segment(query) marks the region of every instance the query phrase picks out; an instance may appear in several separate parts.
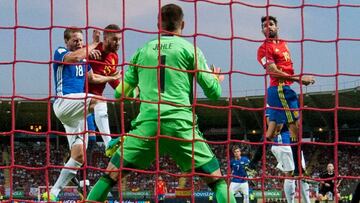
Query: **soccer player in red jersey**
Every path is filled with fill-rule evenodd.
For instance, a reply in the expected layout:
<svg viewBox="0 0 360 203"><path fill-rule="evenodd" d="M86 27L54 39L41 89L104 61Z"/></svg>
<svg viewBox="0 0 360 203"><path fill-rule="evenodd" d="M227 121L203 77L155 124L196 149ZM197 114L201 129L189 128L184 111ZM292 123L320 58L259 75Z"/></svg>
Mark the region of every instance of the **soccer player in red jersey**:
<svg viewBox="0 0 360 203"><path fill-rule="evenodd" d="M117 51L118 51L121 38L121 30L118 25L110 24L104 28L103 37L103 42L101 42L100 37L101 33L97 30L94 30L93 35L93 42L98 43L94 50L89 53L89 62L93 72L98 75L107 76L112 76L118 74L117 68L118 60L118 56ZM92 155L93 147L96 143L96 137L94 132L96 131L95 118L94 113L89 113L87 117L87 125L89 132L87 152ZM102 96L107 83L114 89L119 85L120 81L118 79L103 83L88 83L88 93L95 95ZM118 147L120 143L120 138L112 139L110 135L105 135L111 131L101 135L105 145L105 155L109 157L115 152ZM82 196L84 186L88 187L90 184L89 180L84 181L83 178L77 179L75 176L72 180L74 184L79 185L78 190L80 195ZM105 123L108 129L110 129L109 124ZM83 175L79 176L83 177Z"/></svg>
<svg viewBox="0 0 360 203"><path fill-rule="evenodd" d="M94 73L101 75L108 76L114 75L118 73L117 68L118 60L118 56L117 52L119 48L121 37L121 30L119 26L114 24L109 24L111 25L106 26L103 33L103 42L100 42L95 49L98 52L93 52L96 54L90 55L90 64ZM110 157L114 153L117 148L116 146L119 142L121 138L117 138L112 140L110 136L102 135L106 150L106 156ZM89 83L88 86L89 93L96 95L102 96L104 90L107 83ZM94 115L90 114L87 118L88 126L88 131L95 131L96 129L94 119ZM100 41L100 32L96 29L93 34L93 41ZM115 80L108 83L111 87L115 89L119 85L120 81L119 80ZM94 139L94 136L90 136L89 140Z"/></svg>
<svg viewBox="0 0 360 203"><path fill-rule="evenodd" d="M314 84L315 80L313 76L294 76L294 71L292 59L286 42L280 39L279 40L278 31L277 19L272 16L262 17L261 21L262 31L266 38L263 44L258 49L257 59L270 76L270 86L268 89L268 96L267 101L270 107L274 107L283 108L283 110L275 110L273 115L270 115L270 122L266 137L271 139L275 135L274 131L277 126L273 124L287 124L289 128L292 137L297 137L298 131L298 127L296 123L298 119L299 115L297 110L291 110L294 109L299 108L298 99L296 93L289 87L295 82L301 83L304 85Z"/></svg>
<svg viewBox="0 0 360 203"><path fill-rule="evenodd" d="M257 59L258 61L270 76L270 86L267 92L267 103L272 111L268 116L268 128L266 134L266 140L272 140L275 135L279 134L280 126L284 125L288 128L292 142L297 142L299 111L298 113L299 103L296 92L292 90L290 86L295 82L297 82L307 86L315 83L315 78L312 76L294 76L294 71L292 59L286 42L280 39L278 33L279 29L276 17L270 16L265 16L261 18L261 24L262 32L266 38L262 45L258 48ZM291 180L285 179L284 186L285 196L290 197L292 192L295 187L295 182ZM262 147L259 147L249 165L249 169L254 169L257 162L262 158ZM293 148L293 159L295 163L295 169L294 173L298 173L298 156L297 144Z"/></svg>
<svg viewBox="0 0 360 203"><path fill-rule="evenodd" d="M100 42L95 49L100 51L101 55L96 57L97 60L90 61L91 66L94 72L95 73L106 76L116 74L117 72L118 56L117 51L119 50L121 35L119 26L114 24L110 24L104 28L103 37L103 42ZM90 82L89 86L89 92L98 95L102 95L106 85L106 83L94 84ZM115 89L121 81L118 80L107 83L114 89ZM93 39L98 41L100 37L100 32L95 29Z"/></svg>
<svg viewBox="0 0 360 203"><path fill-rule="evenodd" d="M156 187L155 195L156 194L158 198L158 202L160 203L165 201L165 195L167 192L167 187L165 182L162 177L163 176L159 176L158 179Z"/></svg>

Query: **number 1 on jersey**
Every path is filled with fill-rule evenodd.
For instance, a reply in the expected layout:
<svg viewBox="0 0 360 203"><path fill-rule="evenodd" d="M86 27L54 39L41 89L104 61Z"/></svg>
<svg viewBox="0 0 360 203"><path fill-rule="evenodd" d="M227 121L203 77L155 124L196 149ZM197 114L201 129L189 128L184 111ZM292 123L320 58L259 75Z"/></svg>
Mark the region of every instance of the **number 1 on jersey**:
<svg viewBox="0 0 360 203"><path fill-rule="evenodd" d="M164 93L165 89L165 67L164 67L166 64L166 55L161 55L160 62L160 63L162 66L160 68L160 87L161 93Z"/></svg>

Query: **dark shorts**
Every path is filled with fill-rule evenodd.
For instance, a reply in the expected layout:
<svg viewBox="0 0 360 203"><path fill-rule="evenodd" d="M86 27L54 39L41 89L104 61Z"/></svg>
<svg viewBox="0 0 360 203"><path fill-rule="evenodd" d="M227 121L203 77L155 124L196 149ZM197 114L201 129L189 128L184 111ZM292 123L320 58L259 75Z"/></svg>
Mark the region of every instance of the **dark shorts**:
<svg viewBox="0 0 360 203"><path fill-rule="evenodd" d="M292 123L299 119L299 113L298 109L299 107L299 103L297 95L290 87L291 86L272 86L268 88L268 95L267 102L270 108L271 107L283 108L281 109L266 108L266 113L269 118L270 121L274 121L278 124L281 124Z"/></svg>
<svg viewBox="0 0 360 203"><path fill-rule="evenodd" d="M320 189L319 192L321 194L324 196L329 192L335 193L334 192L333 188L328 187L324 187Z"/></svg>
<svg viewBox="0 0 360 203"><path fill-rule="evenodd" d="M164 200L165 200L165 194L158 194L158 199L159 201Z"/></svg>

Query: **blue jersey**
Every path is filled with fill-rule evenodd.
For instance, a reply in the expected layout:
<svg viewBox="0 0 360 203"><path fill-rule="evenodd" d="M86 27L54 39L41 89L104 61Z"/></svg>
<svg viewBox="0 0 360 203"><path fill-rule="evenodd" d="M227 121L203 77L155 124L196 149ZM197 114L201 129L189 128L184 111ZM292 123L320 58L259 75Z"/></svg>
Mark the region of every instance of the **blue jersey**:
<svg viewBox="0 0 360 203"><path fill-rule="evenodd" d="M91 69L89 65L83 64L62 64L65 55L70 52L64 47L60 47L55 50L53 67L54 69L54 75L56 95L61 96L72 93L83 93L85 90L85 77L86 75L85 70L87 66L87 72Z"/></svg>
<svg viewBox="0 0 360 203"><path fill-rule="evenodd" d="M232 175L242 177L247 177L247 172L246 174L245 166L247 166L250 162L250 161L247 157L243 156L239 159L240 160L232 159L230 165L231 165ZM231 181L233 182L242 183L246 182L247 180L239 178L233 177Z"/></svg>

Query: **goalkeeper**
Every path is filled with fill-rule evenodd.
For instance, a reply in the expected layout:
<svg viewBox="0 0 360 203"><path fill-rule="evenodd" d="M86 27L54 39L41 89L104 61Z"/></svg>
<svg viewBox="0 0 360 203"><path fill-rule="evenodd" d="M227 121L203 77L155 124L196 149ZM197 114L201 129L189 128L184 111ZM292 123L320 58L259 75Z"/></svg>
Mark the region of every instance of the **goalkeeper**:
<svg viewBox="0 0 360 203"><path fill-rule="evenodd" d="M179 36L184 28L183 13L181 8L174 4L168 4L161 8L159 27L162 31L160 40L157 38L146 43L144 47L137 50L131 61L131 65L125 75L123 83L116 88L115 97L128 96L135 87L139 87L141 103L139 114L132 124L132 130L128 133L138 137L127 136L123 144L122 151L118 149L112 157L107 169L112 171L107 173L100 178L88 196L88 200L105 202L109 192L119 179L119 173L120 163L123 158L123 167L142 169L147 169L156 157L157 140L159 144L159 154L169 154L177 163L183 172L191 172L193 166L196 172L212 175L204 180L216 195L217 202L236 202L234 196L223 179L218 178L221 174L218 161L209 146L204 140L196 122L196 116L193 116L191 104L193 100L193 81L195 77L207 97L214 100L221 96L221 89L220 82L225 78L219 74L220 68L209 69L201 50ZM167 138L159 138L155 135L167 135ZM122 171L122 176L127 175L129 171ZM169 138L177 138L182 140L174 140ZM191 163L194 158L194 165ZM158 115L160 118L158 123Z"/></svg>

